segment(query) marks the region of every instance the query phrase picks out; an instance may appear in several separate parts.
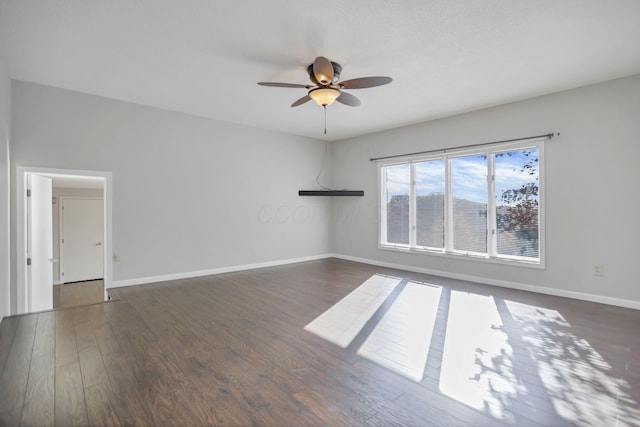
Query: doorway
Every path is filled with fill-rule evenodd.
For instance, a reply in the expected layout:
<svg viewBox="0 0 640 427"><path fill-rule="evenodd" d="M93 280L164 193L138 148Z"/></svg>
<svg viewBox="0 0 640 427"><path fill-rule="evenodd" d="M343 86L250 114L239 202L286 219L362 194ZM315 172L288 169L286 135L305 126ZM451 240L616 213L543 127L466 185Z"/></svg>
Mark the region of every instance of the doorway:
<svg viewBox="0 0 640 427"><path fill-rule="evenodd" d="M102 301L108 298L107 290L111 282L112 260L111 255L111 173L107 172L18 167L17 172L17 210L17 251L18 255L17 282L17 314L53 309L54 285L58 296L62 294L60 287L77 281L76 289L84 281L95 280L91 285L95 296L96 283L100 282ZM32 187L32 182L45 182L50 188L43 194L36 194L39 190ZM32 230L30 225L39 219L46 224L49 220L49 228ZM36 256L38 251L48 244L45 237L49 232L52 245L50 252L48 247L41 252L52 254ZM52 279L34 279L34 272L43 271ZM44 204L48 204L48 220Z"/></svg>
<svg viewBox="0 0 640 427"><path fill-rule="evenodd" d="M68 196L75 193L69 188L54 187L54 194L68 194L54 196L54 211L58 211L57 222L57 228L54 220L54 229L58 228L58 237L54 243L54 251L57 242L58 275L55 277L60 284L93 280L103 279L104 263L103 245L104 239L104 214L102 188L90 190L97 193L94 197L76 196ZM89 190L81 188L85 191Z"/></svg>

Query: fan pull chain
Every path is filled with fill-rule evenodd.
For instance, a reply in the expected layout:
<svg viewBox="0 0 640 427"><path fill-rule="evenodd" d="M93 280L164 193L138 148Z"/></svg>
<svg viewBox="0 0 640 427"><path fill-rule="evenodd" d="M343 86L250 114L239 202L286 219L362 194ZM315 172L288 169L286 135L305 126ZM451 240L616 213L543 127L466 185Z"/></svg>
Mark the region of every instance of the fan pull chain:
<svg viewBox="0 0 640 427"><path fill-rule="evenodd" d="M326 105L323 105L324 113L324 133L326 136L327 131L326 130Z"/></svg>

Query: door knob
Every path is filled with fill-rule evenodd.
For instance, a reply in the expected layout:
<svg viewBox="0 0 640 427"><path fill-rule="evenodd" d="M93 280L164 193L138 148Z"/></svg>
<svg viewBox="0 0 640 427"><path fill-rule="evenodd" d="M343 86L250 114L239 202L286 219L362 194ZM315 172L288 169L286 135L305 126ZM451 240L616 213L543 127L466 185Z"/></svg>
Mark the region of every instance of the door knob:
<svg viewBox="0 0 640 427"><path fill-rule="evenodd" d="M96 246L101 246L102 244L102 242L98 242L97 241Z"/></svg>

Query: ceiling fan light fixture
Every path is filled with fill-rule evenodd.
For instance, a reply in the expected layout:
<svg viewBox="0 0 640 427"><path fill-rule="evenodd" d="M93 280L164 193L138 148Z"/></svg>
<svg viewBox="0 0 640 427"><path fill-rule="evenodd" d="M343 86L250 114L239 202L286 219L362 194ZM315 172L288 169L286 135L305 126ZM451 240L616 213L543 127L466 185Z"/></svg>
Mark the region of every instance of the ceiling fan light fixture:
<svg viewBox="0 0 640 427"><path fill-rule="evenodd" d="M331 87L319 87L308 92L309 97L315 101L319 106L327 106L332 104L341 94L339 90Z"/></svg>

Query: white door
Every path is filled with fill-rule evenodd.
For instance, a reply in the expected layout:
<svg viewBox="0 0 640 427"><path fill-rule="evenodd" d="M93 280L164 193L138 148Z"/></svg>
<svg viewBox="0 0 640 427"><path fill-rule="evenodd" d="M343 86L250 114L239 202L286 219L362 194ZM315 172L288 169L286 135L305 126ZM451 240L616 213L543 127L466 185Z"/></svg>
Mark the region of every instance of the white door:
<svg viewBox="0 0 640 427"><path fill-rule="evenodd" d="M78 198L62 197L60 219L61 224L60 243L60 261L61 281L65 283L103 278L103 240L104 208L102 199Z"/></svg>
<svg viewBox="0 0 640 427"><path fill-rule="evenodd" d="M31 174L28 176L27 219L27 299L29 306L29 311L36 311L49 310L53 308L53 270L52 217L52 182L51 178Z"/></svg>

